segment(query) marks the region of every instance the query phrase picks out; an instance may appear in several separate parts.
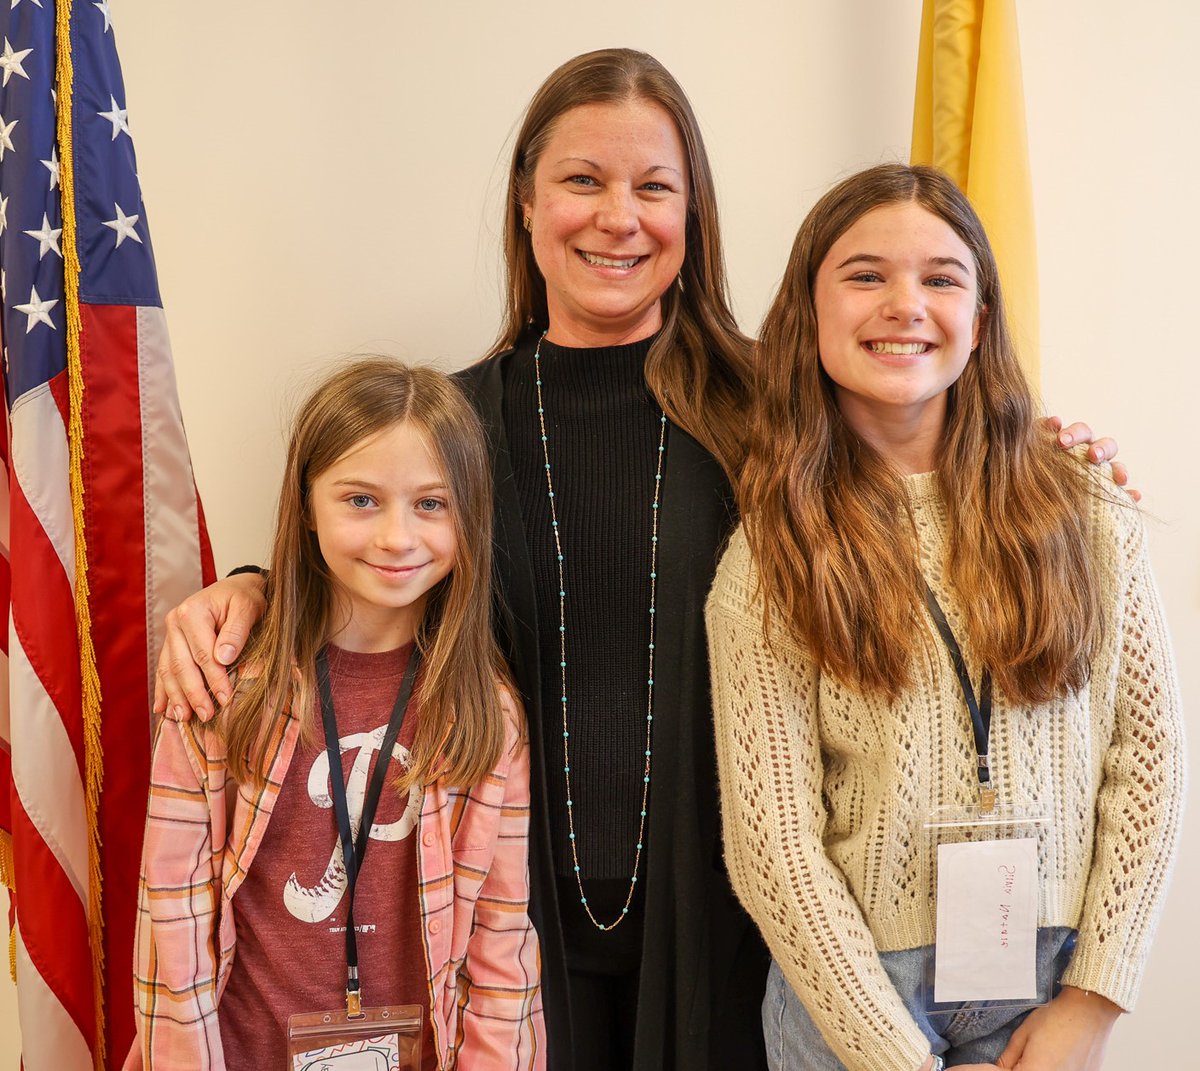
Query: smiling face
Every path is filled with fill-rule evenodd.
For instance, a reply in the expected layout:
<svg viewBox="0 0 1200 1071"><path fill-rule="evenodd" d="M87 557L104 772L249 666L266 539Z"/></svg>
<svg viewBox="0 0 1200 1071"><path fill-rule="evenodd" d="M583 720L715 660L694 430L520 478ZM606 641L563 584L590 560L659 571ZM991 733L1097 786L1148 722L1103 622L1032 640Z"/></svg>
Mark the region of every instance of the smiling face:
<svg viewBox="0 0 1200 1071"><path fill-rule="evenodd" d="M334 581L335 632L331 639L343 648L358 651L389 651L414 639L429 593L452 569L459 544L445 478L423 432L411 422L401 422L361 440L313 480L309 491L309 516L321 553Z"/></svg>
<svg viewBox="0 0 1200 1071"><path fill-rule="evenodd" d="M642 99L623 102L580 105L559 116L537 161L530 195L522 207L531 225L534 256L546 286L550 341L566 345L585 346L613 345L647 338L661 327L661 295L671 286L683 263L688 200L688 175L684 144L670 114L659 105Z"/></svg>
<svg viewBox="0 0 1200 1071"><path fill-rule="evenodd" d="M886 450L898 437L918 440L932 451L944 426L947 388L957 380L977 342L981 320L975 264L971 252L949 224L913 201L877 207L863 215L835 241L817 271L814 294L821 365L834 383L839 407L852 428L878 448Z"/></svg>

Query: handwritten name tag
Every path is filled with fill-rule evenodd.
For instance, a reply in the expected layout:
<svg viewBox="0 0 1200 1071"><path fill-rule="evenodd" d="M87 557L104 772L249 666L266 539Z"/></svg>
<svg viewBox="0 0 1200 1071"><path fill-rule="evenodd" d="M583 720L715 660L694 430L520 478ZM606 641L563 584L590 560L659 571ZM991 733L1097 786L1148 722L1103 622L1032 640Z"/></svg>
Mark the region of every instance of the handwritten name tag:
<svg viewBox="0 0 1200 1071"><path fill-rule="evenodd" d="M292 1055L292 1068L296 1071L389 1071L410 1065L401 1063L397 1037L394 1033L331 1045Z"/></svg>
<svg viewBox="0 0 1200 1071"><path fill-rule="evenodd" d="M1031 999L1037 996L1036 967L1036 936L1038 901L1037 842L1035 837L939 845L934 999L937 1003L985 1000Z"/></svg>

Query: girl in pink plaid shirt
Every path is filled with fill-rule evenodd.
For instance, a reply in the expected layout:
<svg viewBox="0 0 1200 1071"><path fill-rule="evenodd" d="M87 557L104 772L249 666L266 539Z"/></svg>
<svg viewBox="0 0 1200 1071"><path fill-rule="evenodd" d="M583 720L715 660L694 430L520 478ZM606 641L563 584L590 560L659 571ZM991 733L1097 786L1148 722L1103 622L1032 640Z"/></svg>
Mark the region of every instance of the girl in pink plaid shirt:
<svg viewBox="0 0 1200 1071"><path fill-rule="evenodd" d="M334 372L305 401L293 430L280 499L265 615L246 649L234 698L211 724L162 722L155 745L142 871L135 970L138 1040L125 1066L232 1069L288 1066L286 1020L293 1014L365 1005L417 1004L423 1011L422 1069L536 1069L545 1064L537 939L527 916L529 771L523 719L493 638L490 603L492 503L490 465L478 419L444 375L382 359L364 359Z"/></svg>

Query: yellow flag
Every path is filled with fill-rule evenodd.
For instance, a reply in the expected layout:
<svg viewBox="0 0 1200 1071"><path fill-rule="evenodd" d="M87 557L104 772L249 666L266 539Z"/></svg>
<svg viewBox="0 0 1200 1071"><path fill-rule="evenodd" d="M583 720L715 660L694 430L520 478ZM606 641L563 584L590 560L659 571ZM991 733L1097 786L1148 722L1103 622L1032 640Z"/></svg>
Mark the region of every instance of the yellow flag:
<svg viewBox="0 0 1200 1071"><path fill-rule="evenodd" d="M931 164L945 170L968 195L981 218L996 254L1011 326L1025 371L1036 385L1039 365L1036 243L1015 0L924 0L914 113L911 161L915 164Z"/></svg>

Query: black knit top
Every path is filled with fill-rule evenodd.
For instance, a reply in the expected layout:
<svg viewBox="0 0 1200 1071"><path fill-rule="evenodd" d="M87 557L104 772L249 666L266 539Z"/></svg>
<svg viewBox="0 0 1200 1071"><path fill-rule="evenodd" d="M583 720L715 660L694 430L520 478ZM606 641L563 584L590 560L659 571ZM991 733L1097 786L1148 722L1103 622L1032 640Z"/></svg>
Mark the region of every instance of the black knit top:
<svg viewBox="0 0 1200 1071"><path fill-rule="evenodd" d="M577 350L541 342L542 394L564 566L568 720L576 844L583 878L627 879L632 872L643 788L648 664L652 515L661 412L645 384L643 366L652 338L626 346ZM538 419L532 342L520 347L512 357L505 384L503 417L536 583L550 827L557 871L566 877L573 873L568 831L563 753L557 564ZM660 558L671 550L659 544Z"/></svg>

